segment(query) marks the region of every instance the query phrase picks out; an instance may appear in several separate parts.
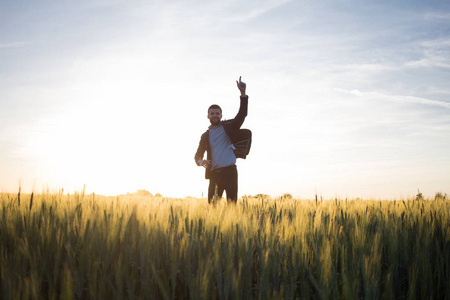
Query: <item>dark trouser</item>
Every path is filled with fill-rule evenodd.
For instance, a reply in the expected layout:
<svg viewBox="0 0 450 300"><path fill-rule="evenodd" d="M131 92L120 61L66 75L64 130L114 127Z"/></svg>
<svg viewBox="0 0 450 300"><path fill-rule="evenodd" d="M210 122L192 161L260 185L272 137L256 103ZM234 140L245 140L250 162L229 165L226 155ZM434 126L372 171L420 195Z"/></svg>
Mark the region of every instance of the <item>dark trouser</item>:
<svg viewBox="0 0 450 300"><path fill-rule="evenodd" d="M215 186L217 183L218 189L218 198L222 197L224 189L226 191L228 203L229 202L237 203L238 181L238 177L236 165L232 165L222 168L211 171L211 176L208 191L208 203L212 203L214 198L215 192Z"/></svg>

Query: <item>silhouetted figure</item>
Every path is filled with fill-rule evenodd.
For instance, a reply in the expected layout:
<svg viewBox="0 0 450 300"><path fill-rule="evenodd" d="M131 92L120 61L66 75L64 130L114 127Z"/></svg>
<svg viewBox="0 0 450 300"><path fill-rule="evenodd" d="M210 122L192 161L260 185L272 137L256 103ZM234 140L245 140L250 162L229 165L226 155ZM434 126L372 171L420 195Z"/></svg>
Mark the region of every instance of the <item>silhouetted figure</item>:
<svg viewBox="0 0 450 300"><path fill-rule="evenodd" d="M195 158L196 165L205 167L205 178L210 180L208 191L208 202L212 204L215 193L220 199L225 189L228 202L236 203L238 191L238 175L236 165L236 158L245 158L249 151L251 142L251 131L244 129L240 129L247 115L248 103L248 97L245 92L246 90L246 84L242 82L240 77L237 82L237 86L241 93L239 111L234 119L222 121L222 111L220 106L213 104L208 109L208 118L211 124L206 132L202 134ZM207 153L207 160L203 159L205 150Z"/></svg>

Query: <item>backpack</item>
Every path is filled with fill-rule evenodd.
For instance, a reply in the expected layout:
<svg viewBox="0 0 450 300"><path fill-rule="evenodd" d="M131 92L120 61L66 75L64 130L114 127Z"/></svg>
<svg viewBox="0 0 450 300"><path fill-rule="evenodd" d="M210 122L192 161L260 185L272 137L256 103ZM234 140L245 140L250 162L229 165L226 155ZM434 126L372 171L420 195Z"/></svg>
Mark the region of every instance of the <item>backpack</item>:
<svg viewBox="0 0 450 300"><path fill-rule="evenodd" d="M240 158L245 159L248 154L249 154L251 146L252 138L252 132L248 129L239 129L233 137L233 141L234 151L236 158Z"/></svg>

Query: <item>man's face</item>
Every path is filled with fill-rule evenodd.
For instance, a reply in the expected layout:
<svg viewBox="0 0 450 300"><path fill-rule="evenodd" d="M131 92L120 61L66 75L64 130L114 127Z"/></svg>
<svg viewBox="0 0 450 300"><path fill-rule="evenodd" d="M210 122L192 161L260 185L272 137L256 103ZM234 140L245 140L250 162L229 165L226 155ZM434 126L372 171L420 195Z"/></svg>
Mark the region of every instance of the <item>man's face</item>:
<svg viewBox="0 0 450 300"><path fill-rule="evenodd" d="M213 108L208 111L208 119L209 119L211 124L215 126L219 125L221 120L222 116L221 110L217 108Z"/></svg>

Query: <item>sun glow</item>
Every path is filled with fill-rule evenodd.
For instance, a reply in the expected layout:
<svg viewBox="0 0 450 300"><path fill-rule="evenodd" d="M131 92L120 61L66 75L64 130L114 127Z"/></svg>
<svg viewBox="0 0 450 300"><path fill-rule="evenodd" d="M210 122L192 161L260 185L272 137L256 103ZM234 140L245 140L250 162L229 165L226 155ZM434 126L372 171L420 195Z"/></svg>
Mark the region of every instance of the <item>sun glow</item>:
<svg viewBox="0 0 450 300"><path fill-rule="evenodd" d="M152 181L155 176L152 171L159 169L162 163L161 159L155 159L161 156L159 145L163 138L162 134L156 129L164 126L162 116L155 111L154 99L161 95L155 94L150 98L140 101L147 94L145 90L123 84L121 86L103 90L102 94L95 97L96 91L83 89L84 98L76 101L76 105L70 106L48 118L42 119L29 130L24 151L31 155L37 163L38 182L43 184L50 183L69 190L80 189L85 183L88 188L107 194L113 194L127 191L137 185ZM126 100L125 93L132 101Z"/></svg>

